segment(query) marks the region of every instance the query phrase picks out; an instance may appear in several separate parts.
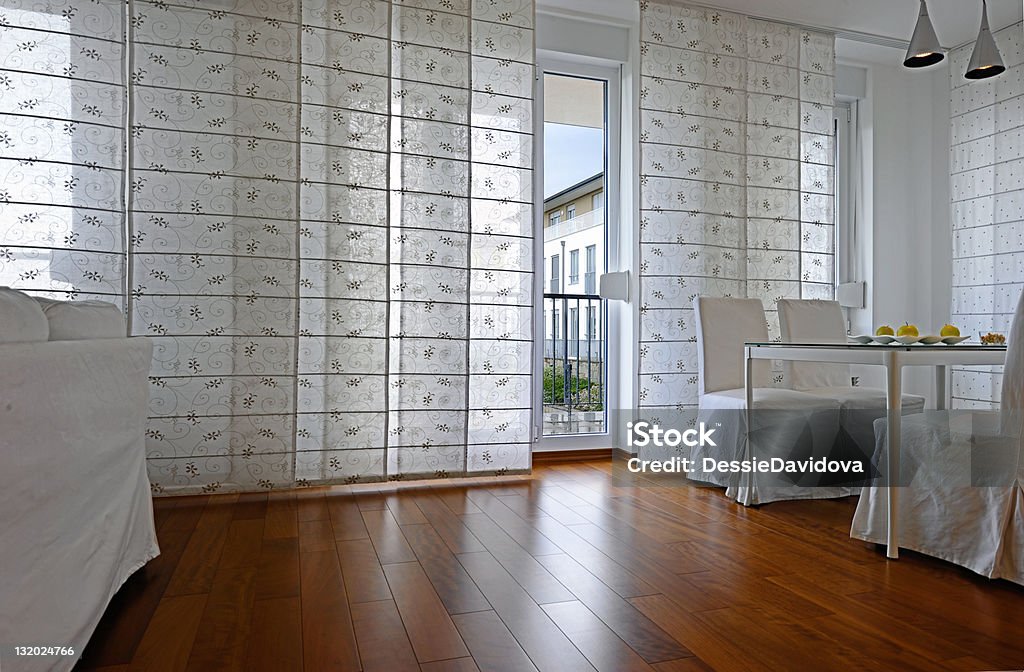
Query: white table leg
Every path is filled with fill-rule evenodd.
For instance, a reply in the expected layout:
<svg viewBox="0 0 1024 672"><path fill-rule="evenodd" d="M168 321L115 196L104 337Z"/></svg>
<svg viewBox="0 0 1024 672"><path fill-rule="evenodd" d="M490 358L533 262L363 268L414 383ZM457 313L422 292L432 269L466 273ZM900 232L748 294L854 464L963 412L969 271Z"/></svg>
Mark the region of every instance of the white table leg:
<svg viewBox="0 0 1024 672"><path fill-rule="evenodd" d="M902 366L898 351L885 352L885 363L887 374L887 524L887 558L898 559L898 490L896 486L900 473L900 459L902 396L901 385Z"/></svg>
<svg viewBox="0 0 1024 672"><path fill-rule="evenodd" d="M947 407L946 384L947 380L947 367L944 365L939 365L935 367L936 373L935 390L936 388L936 410L945 410Z"/></svg>
<svg viewBox="0 0 1024 672"><path fill-rule="evenodd" d="M753 392L754 387L753 372L754 360L751 355L751 347L745 347L744 369L745 413L746 436L745 453L744 457L749 460L753 460L753 451L751 439L752 421L754 399ZM753 473L741 474L740 480L741 486L746 488L747 492L746 496L741 496L742 503L748 504L754 500L755 479Z"/></svg>
<svg viewBox="0 0 1024 672"><path fill-rule="evenodd" d="M744 377L746 425L748 434L751 428L751 412L753 405L753 367L754 361L751 355L751 348L745 347L745 358Z"/></svg>

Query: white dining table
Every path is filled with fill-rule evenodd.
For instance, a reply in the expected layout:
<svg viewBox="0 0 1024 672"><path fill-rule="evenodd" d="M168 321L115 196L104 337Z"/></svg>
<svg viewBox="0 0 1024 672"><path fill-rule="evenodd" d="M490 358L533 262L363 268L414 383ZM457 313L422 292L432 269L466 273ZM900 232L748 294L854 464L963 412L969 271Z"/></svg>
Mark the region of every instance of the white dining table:
<svg viewBox="0 0 1024 672"><path fill-rule="evenodd" d="M899 474L900 462L902 400L902 369L909 366L929 366L935 368L936 397L936 409L943 410L947 407L947 375L950 366L997 366L1005 364L1006 346L961 343L956 345L891 344L746 342L745 347L745 382L747 429L751 427L750 411L753 407L752 373L754 360L774 360L873 365L883 366L886 370L887 423L887 474L890 482L885 489L887 494L887 557L897 559L899 544L897 517L899 488L890 483Z"/></svg>

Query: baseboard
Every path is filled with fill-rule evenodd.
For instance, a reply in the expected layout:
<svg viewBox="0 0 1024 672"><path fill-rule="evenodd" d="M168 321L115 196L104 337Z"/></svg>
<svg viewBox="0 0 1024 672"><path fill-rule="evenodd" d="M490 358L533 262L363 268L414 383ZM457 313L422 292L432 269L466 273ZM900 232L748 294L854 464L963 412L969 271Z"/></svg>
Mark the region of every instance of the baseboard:
<svg viewBox="0 0 1024 672"><path fill-rule="evenodd" d="M624 451L611 448L600 448L596 449L566 450L544 451L533 452L533 463L556 463L586 461L606 460L630 456Z"/></svg>

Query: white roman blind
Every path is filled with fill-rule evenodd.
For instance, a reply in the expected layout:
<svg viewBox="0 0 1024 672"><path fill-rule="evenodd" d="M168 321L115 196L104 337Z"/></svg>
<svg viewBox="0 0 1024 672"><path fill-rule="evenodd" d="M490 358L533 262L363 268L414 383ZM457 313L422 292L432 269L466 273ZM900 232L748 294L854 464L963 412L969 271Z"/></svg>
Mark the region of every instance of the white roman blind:
<svg viewBox="0 0 1024 672"><path fill-rule="evenodd" d="M964 78L973 44L953 50L950 57L951 95L951 188L953 238L951 322L959 326L963 335L977 339L979 333L994 331L1008 335L1016 304L1024 284L1024 157L1024 26L1020 22L994 33L1007 69L1001 76L975 82ZM956 408L989 408L999 401L1003 367L959 367L951 371L951 394Z"/></svg>
<svg viewBox="0 0 1024 672"><path fill-rule="evenodd" d="M149 476L157 493L254 490L297 485L520 472L530 469L533 311L532 118L534 76L533 0L143 0L93 2L0 0L0 112L5 118L0 134L0 284L70 298L101 296L127 303L131 334L151 336L155 346L147 439Z"/></svg>
<svg viewBox="0 0 1024 672"><path fill-rule="evenodd" d="M99 0L87 3L70 0L1 0L0 5L0 286L9 286L58 299L97 298L123 305L125 272L124 233L124 7L122 2Z"/></svg>
<svg viewBox="0 0 1024 672"><path fill-rule="evenodd" d="M697 367L692 300L697 295L760 297L769 311L771 335L779 337L774 303L781 298L832 298L834 283L834 39L832 35L715 10L646 0L641 3L641 99L640 406L646 408L687 409L697 404Z"/></svg>
<svg viewBox="0 0 1024 672"><path fill-rule="evenodd" d="M134 329L158 339L150 441L151 479L162 488L211 490L521 471L529 469L532 312L532 101L534 56L532 2L339 0L191 2L137 2L133 4L132 132L133 154L132 192Z"/></svg>

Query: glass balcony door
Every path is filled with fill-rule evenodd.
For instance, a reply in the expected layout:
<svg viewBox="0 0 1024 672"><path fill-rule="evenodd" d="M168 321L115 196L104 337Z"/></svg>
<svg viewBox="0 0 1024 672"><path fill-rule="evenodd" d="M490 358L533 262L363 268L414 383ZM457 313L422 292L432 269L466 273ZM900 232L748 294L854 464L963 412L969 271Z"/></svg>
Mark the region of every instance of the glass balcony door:
<svg viewBox="0 0 1024 672"><path fill-rule="evenodd" d="M548 271L542 301L543 342L539 359L541 443L588 436L606 445L605 439L596 437L608 432L608 333L606 301L597 296L598 276L607 271L609 228L606 213L609 183L609 96L613 78L584 74L572 68L545 68L543 79L543 118L542 149L543 195L538 207L545 267Z"/></svg>

